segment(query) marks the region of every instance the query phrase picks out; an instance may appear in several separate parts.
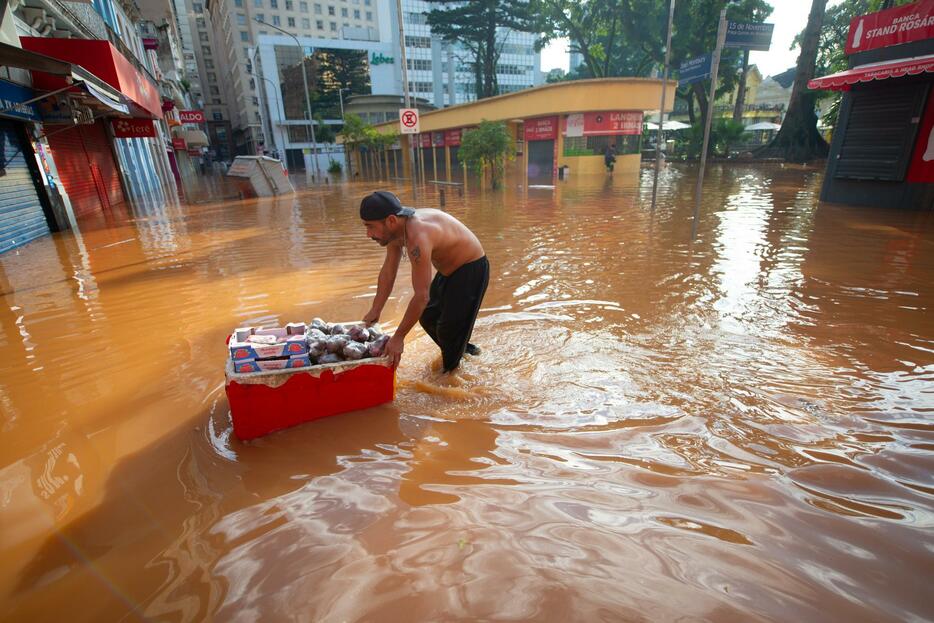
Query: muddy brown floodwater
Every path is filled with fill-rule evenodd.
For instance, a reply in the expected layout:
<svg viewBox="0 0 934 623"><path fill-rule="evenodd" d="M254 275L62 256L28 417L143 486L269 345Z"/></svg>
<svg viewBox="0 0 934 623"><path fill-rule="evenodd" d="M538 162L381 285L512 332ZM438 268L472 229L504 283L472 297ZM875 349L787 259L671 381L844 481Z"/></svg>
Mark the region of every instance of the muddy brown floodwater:
<svg viewBox="0 0 934 623"><path fill-rule="evenodd" d="M347 321L363 316L373 295L382 250L366 238L356 214L359 198L376 184L335 185L279 201L195 201L187 207L140 207L84 224L83 235L55 235L0 257L0 619L12 621L639 621L923 621L934 617L930 583L934 564L934 221L930 215L818 204L821 171L794 167L738 166L710 170L697 242L690 244L693 169L671 166L663 172L659 209L650 213L651 175L563 182L556 187L449 196L447 209L478 232L494 271L474 340L485 350L450 381L431 370L437 352L419 329L408 341L393 405L321 420L244 444L233 438L224 391L224 338L234 326L324 318ZM382 319L390 326L401 318L410 286L406 272ZM436 196L426 191L415 205L432 206Z"/></svg>

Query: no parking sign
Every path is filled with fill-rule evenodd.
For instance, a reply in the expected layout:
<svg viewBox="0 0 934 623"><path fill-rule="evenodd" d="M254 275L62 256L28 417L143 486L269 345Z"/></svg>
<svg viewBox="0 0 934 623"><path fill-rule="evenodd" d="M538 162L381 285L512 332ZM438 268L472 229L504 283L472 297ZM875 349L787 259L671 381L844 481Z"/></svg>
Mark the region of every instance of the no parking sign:
<svg viewBox="0 0 934 623"><path fill-rule="evenodd" d="M414 108L402 108L399 110L400 128L400 134L416 134L420 133L419 125L419 116L418 109Z"/></svg>

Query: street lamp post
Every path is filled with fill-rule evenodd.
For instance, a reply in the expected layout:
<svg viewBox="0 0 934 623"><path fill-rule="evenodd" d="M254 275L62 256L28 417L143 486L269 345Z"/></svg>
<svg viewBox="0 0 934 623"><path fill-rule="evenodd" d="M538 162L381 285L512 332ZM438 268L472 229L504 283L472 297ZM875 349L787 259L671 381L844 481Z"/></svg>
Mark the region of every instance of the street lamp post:
<svg viewBox="0 0 934 623"><path fill-rule="evenodd" d="M339 90L340 112L342 123L343 124L345 120L344 117L345 117L343 101L343 96L342 98L343 91L351 91L351 88L340 88ZM346 149L346 144L344 144L344 152L345 160L347 164L348 174L348 179L352 179L352 173L351 158L347 156Z"/></svg>
<svg viewBox="0 0 934 623"><path fill-rule="evenodd" d="M301 53L301 69L307 114L310 117L309 122L311 129L311 134L314 176L316 180L319 176L319 168L317 154L317 144L315 135L314 122L311 105L311 101L307 82L307 78L305 68L305 50L295 35L288 31L254 17L253 20L262 25L270 27L291 37L299 48Z"/></svg>

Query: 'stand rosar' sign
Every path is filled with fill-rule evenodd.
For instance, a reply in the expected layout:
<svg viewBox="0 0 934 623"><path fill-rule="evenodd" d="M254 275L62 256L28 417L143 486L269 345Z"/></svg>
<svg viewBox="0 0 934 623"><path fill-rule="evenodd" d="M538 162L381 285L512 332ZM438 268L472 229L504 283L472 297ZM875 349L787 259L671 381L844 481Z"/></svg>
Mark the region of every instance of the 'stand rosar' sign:
<svg viewBox="0 0 934 623"><path fill-rule="evenodd" d="M856 17L851 20L850 29L846 45L846 53L849 54L926 39L934 37L934 0L920 0L922 1L866 15Z"/></svg>

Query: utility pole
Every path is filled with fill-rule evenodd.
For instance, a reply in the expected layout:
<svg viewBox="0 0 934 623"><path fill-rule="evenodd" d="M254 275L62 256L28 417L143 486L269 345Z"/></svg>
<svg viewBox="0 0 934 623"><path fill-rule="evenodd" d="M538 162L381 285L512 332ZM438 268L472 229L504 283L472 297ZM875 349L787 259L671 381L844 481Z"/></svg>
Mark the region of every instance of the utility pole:
<svg viewBox="0 0 934 623"><path fill-rule="evenodd" d="M401 0L396 0L396 4L399 36L403 95L405 108L411 108L411 101L408 86L407 71L406 48L405 41L402 5ZM415 136L410 134L408 139L410 143L410 169L412 176L413 197L417 195L416 172L414 153L413 136Z"/></svg>
<svg viewBox="0 0 934 623"><path fill-rule="evenodd" d="M712 59L710 92L708 98L707 115L705 121L705 127L701 155L700 166L696 185L695 200L691 239L694 240L697 232L703 185L713 113L715 108L716 91L721 54L725 40L727 23L726 18L726 5L720 15L717 40Z"/></svg>
<svg viewBox="0 0 934 623"><path fill-rule="evenodd" d="M673 20L676 0L670 0L669 7L669 14L666 43L661 98L661 102L659 110L659 118L656 141L656 153L654 173L651 210L654 212L656 204L658 180L660 167L661 149L665 113L664 111L669 70Z"/></svg>

